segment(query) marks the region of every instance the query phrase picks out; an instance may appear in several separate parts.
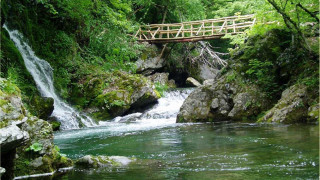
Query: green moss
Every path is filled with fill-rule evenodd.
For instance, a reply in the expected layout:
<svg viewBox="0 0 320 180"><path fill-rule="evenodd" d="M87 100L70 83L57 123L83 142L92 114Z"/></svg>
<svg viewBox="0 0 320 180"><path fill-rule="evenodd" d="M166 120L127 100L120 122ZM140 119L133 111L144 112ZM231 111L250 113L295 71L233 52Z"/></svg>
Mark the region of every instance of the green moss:
<svg viewBox="0 0 320 180"><path fill-rule="evenodd" d="M1 61L0 66L1 72L1 76L6 78L15 83L20 90L17 90L17 88L10 88L10 86L4 91L14 91L18 93L22 92L22 99L32 114L36 111L32 107L31 97L40 96L40 94L32 77L28 71L25 66L24 61L20 53L11 40L10 40L8 32L3 28L1 30Z"/></svg>
<svg viewBox="0 0 320 180"><path fill-rule="evenodd" d="M57 121L49 121L49 122L52 126L53 131L56 131L60 129L61 123Z"/></svg>
<svg viewBox="0 0 320 180"><path fill-rule="evenodd" d="M0 100L0 107L4 105L9 103L7 100L1 99Z"/></svg>
<svg viewBox="0 0 320 180"><path fill-rule="evenodd" d="M28 175L30 172L29 163L30 165L30 159L25 157L20 157L15 160L15 172L16 176Z"/></svg>

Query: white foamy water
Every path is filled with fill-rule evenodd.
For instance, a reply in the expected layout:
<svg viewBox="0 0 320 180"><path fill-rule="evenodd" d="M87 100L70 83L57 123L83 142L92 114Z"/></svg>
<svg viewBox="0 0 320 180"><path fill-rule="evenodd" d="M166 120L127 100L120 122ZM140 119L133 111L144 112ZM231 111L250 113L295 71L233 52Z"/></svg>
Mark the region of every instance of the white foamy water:
<svg viewBox="0 0 320 180"><path fill-rule="evenodd" d="M35 80L38 89L43 97L50 97L54 99L54 110L52 116L56 117L61 123L61 129L76 129L80 127L80 122L86 126L93 126L94 124L93 120L89 117L83 114L82 115L66 103L62 101L62 100L55 92L53 81L53 70L49 63L46 61L37 57L34 52L28 44L24 41L24 37L18 31L14 30L9 30L5 24L4 27L9 33L11 39L15 44L17 48L20 52L24 60L25 65L27 69Z"/></svg>
<svg viewBox="0 0 320 180"><path fill-rule="evenodd" d="M78 138L97 135L98 136L114 136L135 134L140 132L149 130L182 125L186 125L187 124L176 124L176 118L178 113L184 101L187 97L194 89L180 89L178 90L173 90L165 93L164 97L160 98L158 101L158 103L143 113L136 113L130 114L126 116L114 118L112 121L100 121L99 126L101 127L89 128L73 131L67 131L55 134L55 139L61 139Z"/></svg>

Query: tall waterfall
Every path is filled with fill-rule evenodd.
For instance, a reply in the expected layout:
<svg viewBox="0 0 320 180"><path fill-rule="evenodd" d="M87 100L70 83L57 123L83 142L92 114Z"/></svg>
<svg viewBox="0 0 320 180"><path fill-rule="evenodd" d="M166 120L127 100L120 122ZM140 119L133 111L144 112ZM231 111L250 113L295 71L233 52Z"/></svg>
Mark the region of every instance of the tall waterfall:
<svg viewBox="0 0 320 180"><path fill-rule="evenodd" d="M34 52L28 44L24 41L24 37L16 30L9 30L5 24L4 27L9 33L11 39L15 44L17 48L20 52L24 60L25 65L27 69L35 80L38 89L43 97L52 97L54 100L54 110L52 116L56 117L59 122L61 122L61 129L76 129L80 127L80 123L86 126L93 126L94 124L92 119L84 115L80 115L80 113L75 110L70 106L64 102L62 100L55 92L53 81L53 70L49 63L46 61L37 57Z"/></svg>

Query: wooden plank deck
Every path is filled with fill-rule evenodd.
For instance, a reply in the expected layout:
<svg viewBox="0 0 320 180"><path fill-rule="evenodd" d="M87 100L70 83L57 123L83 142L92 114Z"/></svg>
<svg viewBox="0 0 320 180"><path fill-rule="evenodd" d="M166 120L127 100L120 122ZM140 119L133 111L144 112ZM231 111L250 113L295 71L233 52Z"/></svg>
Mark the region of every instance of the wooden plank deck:
<svg viewBox="0 0 320 180"><path fill-rule="evenodd" d="M248 28L252 27L255 22L254 14L250 15L235 16L213 19L209 19L197 21L193 21L178 23L165 24L161 24L141 25L135 36L139 41L144 42L157 43L180 42L188 42L205 40L210 39L217 39L223 37L226 33L233 35L237 34L242 33Z"/></svg>

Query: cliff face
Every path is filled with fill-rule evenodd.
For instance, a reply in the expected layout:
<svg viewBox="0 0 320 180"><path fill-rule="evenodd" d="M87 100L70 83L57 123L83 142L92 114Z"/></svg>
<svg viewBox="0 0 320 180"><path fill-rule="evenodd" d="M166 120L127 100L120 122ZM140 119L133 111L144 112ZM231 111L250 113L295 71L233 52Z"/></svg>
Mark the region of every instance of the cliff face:
<svg viewBox="0 0 320 180"><path fill-rule="evenodd" d="M29 114L22 102L20 89L14 84L8 80L1 78L0 81L0 138L1 154L1 165L6 171L2 176L3 179L12 179L16 176L52 172L61 167L66 167L72 165L72 162L67 158L60 155L59 150L53 143L53 133L52 126L47 122Z"/></svg>

